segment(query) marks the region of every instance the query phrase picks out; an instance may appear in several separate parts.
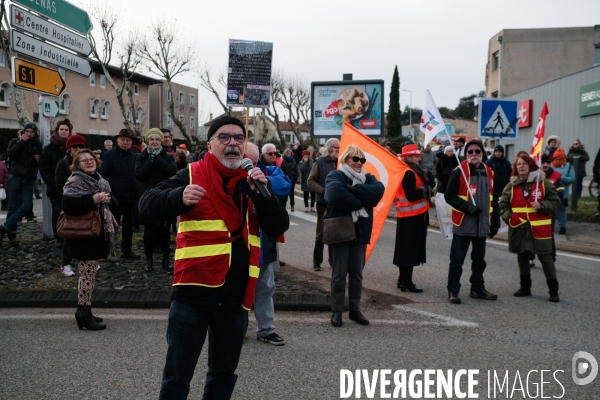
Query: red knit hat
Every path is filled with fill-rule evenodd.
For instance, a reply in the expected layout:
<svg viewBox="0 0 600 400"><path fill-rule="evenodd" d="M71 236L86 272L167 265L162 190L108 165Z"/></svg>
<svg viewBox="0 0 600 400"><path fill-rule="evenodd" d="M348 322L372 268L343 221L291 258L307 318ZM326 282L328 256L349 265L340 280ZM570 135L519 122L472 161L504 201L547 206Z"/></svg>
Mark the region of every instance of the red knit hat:
<svg viewBox="0 0 600 400"><path fill-rule="evenodd" d="M303 150L302 152L302 156L310 156L310 151L307 150Z"/></svg>
<svg viewBox="0 0 600 400"><path fill-rule="evenodd" d="M423 154L419 151L417 144L410 144L403 146L402 151L402 152L399 157L404 157L414 155L419 155Z"/></svg>
<svg viewBox="0 0 600 400"><path fill-rule="evenodd" d="M86 141L84 137L80 135L76 134L72 134L74 135L69 136L66 142L66 148L68 149L76 145L81 145L86 146Z"/></svg>
<svg viewBox="0 0 600 400"><path fill-rule="evenodd" d="M566 159L564 151L562 147L558 147L558 149L553 153L552 158L552 162L553 166L558 167L560 167L566 163ZM561 160L556 160L559 159Z"/></svg>

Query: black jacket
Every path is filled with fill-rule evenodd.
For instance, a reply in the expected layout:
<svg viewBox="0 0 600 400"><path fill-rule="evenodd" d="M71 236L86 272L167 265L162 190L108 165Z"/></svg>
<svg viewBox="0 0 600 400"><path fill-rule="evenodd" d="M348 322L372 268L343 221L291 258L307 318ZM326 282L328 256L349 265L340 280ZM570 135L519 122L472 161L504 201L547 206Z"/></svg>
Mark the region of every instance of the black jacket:
<svg viewBox="0 0 600 400"><path fill-rule="evenodd" d="M135 164L138 153L131 149L124 151L118 145L112 149L104 153L101 166L99 172L102 177L108 181L113 192L121 203L136 203L143 191L140 183L135 177Z"/></svg>
<svg viewBox="0 0 600 400"><path fill-rule="evenodd" d="M292 184L296 183L298 177L298 173L297 164L291 156L282 156L282 162L280 167L286 176L291 180Z"/></svg>
<svg viewBox="0 0 600 400"><path fill-rule="evenodd" d="M173 300L204 306L214 307L220 304L224 307L240 307L245 293L248 276L249 252L242 235L240 238L232 243L232 251L231 266L228 271L223 285L216 288L183 285L174 287L172 293ZM189 183L189 170L181 170L171 178L146 191L139 200L139 213L141 217L165 220L172 219L192 209L196 206L186 206L183 202L182 194L185 188ZM247 181L243 179L237 184L233 198L244 216L247 210L247 200L240 204L239 200L243 195L244 199L251 198L258 216L260 229L263 233L275 237L284 233L289 228L289 217L286 210L281 206L274 193L268 201L257 193L251 191ZM203 205L201 200L198 206Z"/></svg>
<svg viewBox="0 0 600 400"><path fill-rule="evenodd" d="M436 166L436 168L438 183L437 189L438 193L445 193L449 178L452 171L458 166L458 162L454 155L450 156L443 154L439 160Z"/></svg>
<svg viewBox="0 0 600 400"><path fill-rule="evenodd" d="M54 182L58 193L61 197L63 193L64 184L65 185L72 172L70 169L72 162L72 157L68 154L58 162L56 167L55 172Z"/></svg>
<svg viewBox="0 0 600 400"><path fill-rule="evenodd" d="M10 175L14 175L29 180L36 180L39 164L34 155L40 155L42 151L42 147L36 134L34 137L26 141L22 140L19 138L15 141L11 139L7 152L10 166L9 171Z"/></svg>
<svg viewBox="0 0 600 400"><path fill-rule="evenodd" d="M486 164L491 168L494 173L494 197L500 197L505 186L509 183L512 170L512 166L510 162L504 157L498 158L494 156L487 160Z"/></svg>
<svg viewBox="0 0 600 400"><path fill-rule="evenodd" d="M62 195L62 189L59 191L55 183L55 176L56 168L60 160L62 160L65 155L59 146L49 143L42 151L39 164L39 171L42 178L47 186L46 191L47 196L53 198L60 198Z"/></svg>
<svg viewBox="0 0 600 400"><path fill-rule="evenodd" d="M137 158L135 165L135 177L141 184L144 192L149 189L155 187L157 184L166 180L173 176L177 171L174 156L163 151L157 156L151 158L146 148Z"/></svg>

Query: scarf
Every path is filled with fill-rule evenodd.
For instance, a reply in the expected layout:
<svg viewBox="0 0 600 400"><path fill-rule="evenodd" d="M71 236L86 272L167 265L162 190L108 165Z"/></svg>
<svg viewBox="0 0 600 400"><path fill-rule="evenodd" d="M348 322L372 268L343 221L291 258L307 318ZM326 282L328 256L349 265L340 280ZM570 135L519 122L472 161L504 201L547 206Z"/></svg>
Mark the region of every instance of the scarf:
<svg viewBox="0 0 600 400"><path fill-rule="evenodd" d="M427 177L427 175L420 165L412 162L406 161L405 161L408 166L424 181L422 182L428 182L429 180Z"/></svg>
<svg viewBox="0 0 600 400"><path fill-rule="evenodd" d="M50 138L50 143L51 143L59 148L64 156L66 153L66 142L68 138L64 138L62 137L57 133L53 133Z"/></svg>
<svg viewBox="0 0 600 400"><path fill-rule="evenodd" d="M63 196L79 198L89 194L95 194L100 192L111 193L111 189L109 183L98 174L94 176L81 171L76 171L71 174L64 187ZM109 246L109 255L116 255L116 240L118 224L110 210L107 204L97 204L102 217L105 238L108 242Z"/></svg>
<svg viewBox="0 0 600 400"><path fill-rule="evenodd" d="M243 221L240 208L238 208L233 200L233 196L237 183L248 176L247 172L241 167L235 170L228 169L211 153L206 153L204 160L208 166L207 170L210 174L207 179L209 186L208 190L215 195L215 200L213 204L218 215L225 223L230 232L234 232L239 228ZM224 183L226 184L227 192L225 190Z"/></svg>
<svg viewBox="0 0 600 400"><path fill-rule="evenodd" d="M357 172L351 168L348 164L344 163L345 164L341 164L340 169L352 182L352 186L355 186L357 184L364 184L366 180L366 175L362 167L360 172ZM364 207L360 209L352 211L351 215L352 215L353 222L357 222L358 218L367 218L369 216Z"/></svg>
<svg viewBox="0 0 600 400"><path fill-rule="evenodd" d="M147 147L147 152L151 157L153 156L155 157L159 155L163 150L162 146L157 149L152 149L154 148Z"/></svg>

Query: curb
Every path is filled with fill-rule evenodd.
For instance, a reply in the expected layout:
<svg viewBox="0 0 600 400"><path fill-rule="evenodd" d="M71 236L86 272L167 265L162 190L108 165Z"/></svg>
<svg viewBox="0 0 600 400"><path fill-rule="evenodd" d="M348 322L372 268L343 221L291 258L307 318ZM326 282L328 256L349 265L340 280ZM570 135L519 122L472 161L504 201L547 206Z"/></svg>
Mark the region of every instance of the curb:
<svg viewBox="0 0 600 400"><path fill-rule="evenodd" d="M93 293L92 300L95 308L127 308L150 309L169 308L171 303L171 291L157 290L98 290ZM0 291L0 308L76 308L78 298L77 290L66 290L50 291L36 290L14 291ZM293 293L276 291L273 297L275 309L279 311L330 311L330 295L321 293Z"/></svg>

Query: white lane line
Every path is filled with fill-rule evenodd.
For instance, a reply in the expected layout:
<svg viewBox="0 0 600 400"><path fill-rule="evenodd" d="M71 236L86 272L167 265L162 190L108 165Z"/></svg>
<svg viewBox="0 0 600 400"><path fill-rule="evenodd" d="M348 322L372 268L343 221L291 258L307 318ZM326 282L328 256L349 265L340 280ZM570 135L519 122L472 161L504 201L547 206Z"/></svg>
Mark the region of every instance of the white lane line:
<svg viewBox="0 0 600 400"><path fill-rule="evenodd" d="M288 214L290 217L294 217L302 219L313 223L317 223L317 219L316 214L315 212L315 215L307 214L309 213L294 211L296 212L289 212L288 210Z"/></svg>
<svg viewBox="0 0 600 400"><path fill-rule="evenodd" d="M476 323L465 321L442 315L436 314L426 311L420 310L410 307L398 305L393 305L394 308L404 311L410 312L437 319L443 321L437 324L440 325L452 326L463 327L470 327L475 328L479 325Z"/></svg>
<svg viewBox="0 0 600 400"><path fill-rule="evenodd" d="M291 226L296 226L299 224L290 221L289 224Z"/></svg>

